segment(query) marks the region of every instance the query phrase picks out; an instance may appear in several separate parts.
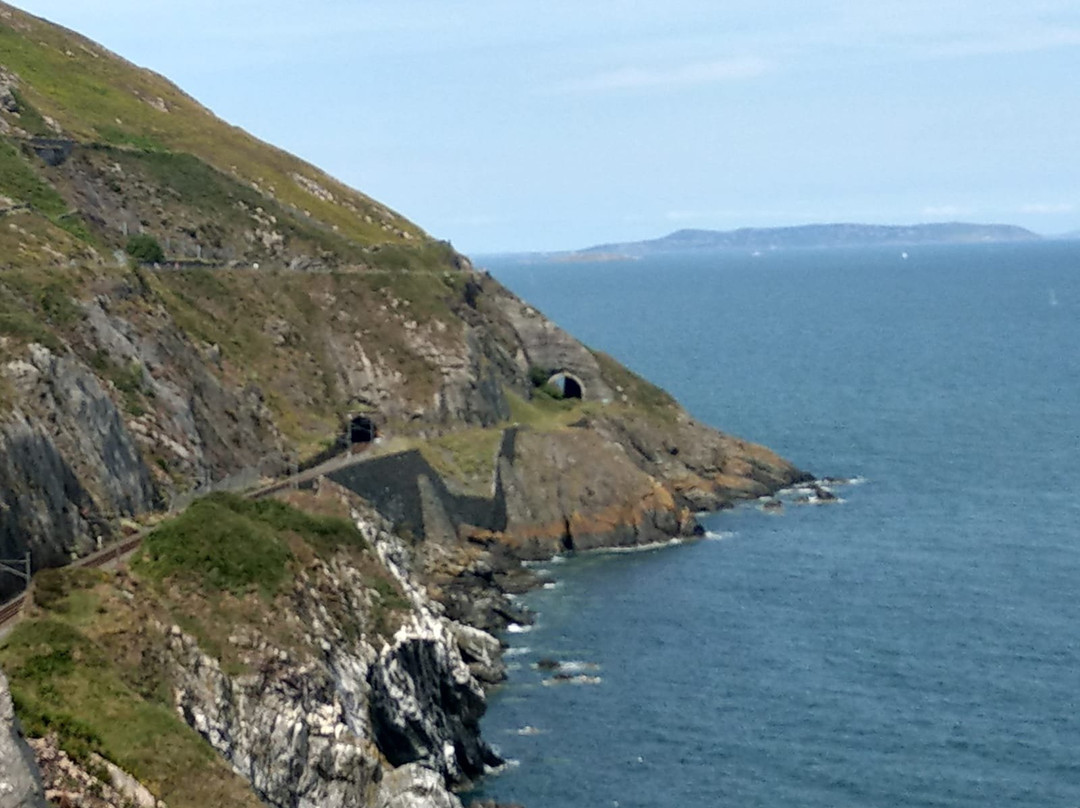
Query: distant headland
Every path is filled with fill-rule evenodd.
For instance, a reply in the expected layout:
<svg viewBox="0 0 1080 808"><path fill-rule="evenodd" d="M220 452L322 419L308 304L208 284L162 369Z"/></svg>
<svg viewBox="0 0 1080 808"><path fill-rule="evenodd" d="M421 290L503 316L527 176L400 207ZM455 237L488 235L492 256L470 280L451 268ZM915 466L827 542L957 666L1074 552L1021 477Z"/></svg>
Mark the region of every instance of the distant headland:
<svg viewBox="0 0 1080 808"><path fill-rule="evenodd" d="M744 228L726 231L699 229L682 229L657 239L599 245L577 250L541 254L552 261L576 261L591 262L643 257L661 254L729 250L764 251L786 249L828 248L869 246L904 246L934 244L962 244L1031 241L1042 239L1040 235L1018 226L998 224L979 224L955 222L908 225L878 225L843 223L817 224L772 228Z"/></svg>

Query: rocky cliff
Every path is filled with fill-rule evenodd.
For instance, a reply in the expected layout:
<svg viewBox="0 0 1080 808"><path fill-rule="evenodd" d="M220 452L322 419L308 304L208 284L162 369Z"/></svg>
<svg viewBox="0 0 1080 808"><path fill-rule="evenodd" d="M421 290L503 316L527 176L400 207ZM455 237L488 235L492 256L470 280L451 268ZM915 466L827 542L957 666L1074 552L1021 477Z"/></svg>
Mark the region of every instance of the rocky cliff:
<svg viewBox="0 0 1080 808"><path fill-rule="evenodd" d="M272 806L460 805L449 789L463 786L502 762L480 737L479 722L486 701L481 682L503 676L496 638L450 619L416 579L411 552L383 521L349 493L328 483L319 494L296 495L311 511L341 513L351 507L350 519L308 515L279 503L249 503L236 498L211 498L193 507L182 519L150 538L130 572L53 571L39 581L32 608L0 652L31 732L52 739L37 750L44 763L62 752L76 769L92 772L108 763L166 805L254 804L245 792ZM12 732L2 737L19 753L5 756L4 780L27 806L40 789L25 763L30 752ZM231 546L204 537L207 522L230 523ZM201 751L205 742L235 775ZM263 567L265 555L278 556L283 567Z"/></svg>
<svg viewBox="0 0 1080 808"><path fill-rule="evenodd" d="M33 754L22 735L14 712L6 677L0 672L0 807L5 808L38 808L45 805L41 784Z"/></svg>
<svg viewBox="0 0 1080 808"><path fill-rule="evenodd" d="M503 675L493 630L528 619L507 596L533 583L521 560L605 546L639 545L698 531L693 513L777 490L807 476L771 452L697 424L667 394L570 336L449 247L356 190L224 123L159 76L138 69L88 40L0 3L0 558L30 554L37 575L28 617L0 647L0 654L52 799L87 805L456 806L452 792L500 761L478 734L486 686ZM350 448L351 425L361 420L381 438L290 497L312 513L215 494L152 532L133 567L109 573L54 569L216 488L243 489ZM357 529L318 512L344 508ZM36 800L33 777L12 786ZM0 597L17 584L5 577Z"/></svg>

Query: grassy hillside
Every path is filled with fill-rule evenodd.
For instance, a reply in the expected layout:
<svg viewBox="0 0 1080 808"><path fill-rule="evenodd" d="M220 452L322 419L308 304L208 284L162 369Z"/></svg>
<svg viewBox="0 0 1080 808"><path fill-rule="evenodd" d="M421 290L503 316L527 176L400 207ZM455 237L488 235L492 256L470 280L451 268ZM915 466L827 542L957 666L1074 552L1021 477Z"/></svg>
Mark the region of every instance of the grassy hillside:
<svg viewBox="0 0 1080 808"><path fill-rule="evenodd" d="M166 523L149 536L131 573L79 569L51 570L36 576L32 612L0 646L0 662L6 670L20 717L31 737L55 733L63 750L92 769L95 752L127 770L171 806L259 805L248 787L178 715L173 704L170 663L164 651L166 630L175 624L198 638L201 649L217 658L228 673L255 673L248 651L237 647L235 635L251 631L302 659L317 652L302 622L292 613L294 580L302 576L324 585L317 559L339 559L360 570L372 593L367 613L340 612L341 625L376 643L399 626L398 617L410 609L396 582L376 559L357 529L338 512L313 515L276 501L254 502L217 494L193 505L183 516Z"/></svg>
<svg viewBox="0 0 1080 808"><path fill-rule="evenodd" d="M161 76L138 68L80 35L40 20L9 5L0 2L0 64L18 78L14 92L20 112L8 122L28 135L55 135L58 131L80 142L107 144L139 151L185 153L273 199L360 243L406 242L424 237L419 229L388 209L291 155L271 147L239 129L226 124Z"/></svg>

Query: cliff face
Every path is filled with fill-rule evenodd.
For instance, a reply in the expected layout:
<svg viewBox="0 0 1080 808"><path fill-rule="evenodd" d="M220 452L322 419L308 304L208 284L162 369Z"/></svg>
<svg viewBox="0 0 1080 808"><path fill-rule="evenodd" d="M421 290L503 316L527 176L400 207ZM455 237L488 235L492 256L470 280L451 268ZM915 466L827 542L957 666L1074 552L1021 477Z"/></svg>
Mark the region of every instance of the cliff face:
<svg viewBox="0 0 1080 808"><path fill-rule="evenodd" d="M442 243L368 197L223 123L162 78L138 69L87 40L0 4L0 558L31 554L37 576L27 618L0 647L0 655L52 799L93 807L110 805L459 806L452 792L500 761L478 734L486 686L504 675L493 630L530 619L508 597L534 583L520 561L573 550L646 544L699 530L692 513L775 491L806 476L772 453L697 424L667 394L576 340ZM351 418L374 422L381 439L292 497L315 516L268 502L217 496L200 501L148 537L131 570L51 570L108 542L138 519L217 488L245 489L342 446ZM0 796L34 804L39 790L18 757L0 756ZM316 515L346 503L357 530ZM0 744L11 736L0 689Z"/></svg>
<svg viewBox="0 0 1080 808"><path fill-rule="evenodd" d="M777 458L694 425L667 395L584 346L443 244L369 198L219 120L161 77L134 67L89 41L0 3L0 367L0 557L20 557L29 549L35 568L56 565L112 539L123 520L168 505L181 505L216 485L243 487L280 473L338 441L349 416L363 414L408 446L464 429L501 431L514 422L522 427L512 455L483 458L462 471L468 482L504 487L505 516L490 526L530 554L549 552L568 534L574 547L637 543L692 529L687 509L720 506L736 496L762 493L799 475ZM582 399L567 405L551 401L540 382L555 372L569 374ZM450 513L442 532L459 533L463 520Z"/></svg>
<svg viewBox="0 0 1080 808"><path fill-rule="evenodd" d="M244 787L266 804L280 806L461 805L448 789L465 785L501 761L480 737L479 722L486 702L477 672L490 679L502 676L496 638L448 619L414 576L412 554L378 517L329 484L320 494L302 498L313 510L339 509L351 501L357 529L279 506L268 508L228 499L197 507L218 520L247 519L248 529L235 526L235 545L215 555L211 565L184 553L190 532L176 545L152 537L132 572L57 571L40 584L32 610L0 653L24 711L55 740L38 750L41 759L62 750L78 762L108 761L169 806L245 803ZM268 569L258 585L220 590L222 571L237 563L235 554L273 552L274 541L284 548L287 576ZM21 794L33 794L34 783L23 754L1 772ZM200 735L238 777L238 781L197 750ZM168 753L144 749L137 737L151 726ZM188 515L177 530L200 530ZM189 758L182 769L159 757ZM99 713L102 691L108 693L109 710Z"/></svg>
<svg viewBox="0 0 1080 808"><path fill-rule="evenodd" d="M0 671L0 807L5 808L39 808L45 805L41 784L32 752L21 734L16 720L6 677Z"/></svg>

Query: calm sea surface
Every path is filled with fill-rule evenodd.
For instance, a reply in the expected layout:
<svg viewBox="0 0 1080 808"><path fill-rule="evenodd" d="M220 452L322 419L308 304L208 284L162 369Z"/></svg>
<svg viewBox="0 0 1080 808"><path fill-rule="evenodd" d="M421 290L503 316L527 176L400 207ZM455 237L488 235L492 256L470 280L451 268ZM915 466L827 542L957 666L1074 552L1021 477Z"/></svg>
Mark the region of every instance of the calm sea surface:
<svg viewBox="0 0 1080 808"><path fill-rule="evenodd" d="M524 802L529 808L684 806L1080 806L1080 242L1029 245L911 248L905 261L898 250L842 250L676 257L598 264L531 265L487 263L497 277L569 330L673 392L701 420L772 447L815 474L857 477L865 482L840 489L842 505L788 508L779 516L748 507L708 518L712 539L638 554L577 557L549 567L559 584L525 597L540 617L533 631L510 635L512 678L492 696L484 732L515 764L486 782L479 796ZM545 685L547 675L530 667L544 657L575 661L599 683Z"/></svg>

